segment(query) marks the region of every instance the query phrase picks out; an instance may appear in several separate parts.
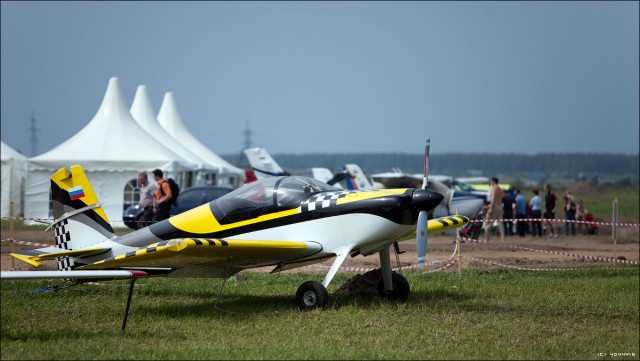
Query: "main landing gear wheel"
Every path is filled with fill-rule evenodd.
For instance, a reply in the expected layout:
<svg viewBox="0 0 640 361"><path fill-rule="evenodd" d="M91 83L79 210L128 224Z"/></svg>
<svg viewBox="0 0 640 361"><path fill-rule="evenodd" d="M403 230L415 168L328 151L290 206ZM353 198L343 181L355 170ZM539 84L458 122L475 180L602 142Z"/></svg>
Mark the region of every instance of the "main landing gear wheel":
<svg viewBox="0 0 640 361"><path fill-rule="evenodd" d="M317 308L322 308L326 306L329 297L327 289L320 283L315 281L307 281L299 287L296 293L296 302L300 310L309 310Z"/></svg>
<svg viewBox="0 0 640 361"><path fill-rule="evenodd" d="M392 275L392 279L393 291L384 291L384 283L382 279L379 281L378 288L378 294L382 297L390 300L403 302L407 301L410 293L410 287L408 282L405 277L397 273L393 272Z"/></svg>

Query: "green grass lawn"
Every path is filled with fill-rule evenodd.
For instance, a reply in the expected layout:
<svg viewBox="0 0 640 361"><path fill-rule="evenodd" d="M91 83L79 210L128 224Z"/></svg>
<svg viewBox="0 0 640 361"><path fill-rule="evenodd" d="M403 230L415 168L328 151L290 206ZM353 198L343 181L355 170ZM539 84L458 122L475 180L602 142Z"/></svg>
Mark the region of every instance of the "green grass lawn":
<svg viewBox="0 0 640 361"><path fill-rule="evenodd" d="M201 279L143 279L137 283L126 334L119 333L126 297L127 281L115 281L103 286L80 286L56 292L27 292L46 285L46 281L2 281L1 346L2 359L541 359L639 359L639 268L620 267L611 269L592 267L583 270L533 273L508 270L478 271L430 273L404 272L413 290L406 304L393 304L375 297L355 296L331 297L328 308L302 313L295 308L294 295L299 284L310 279L321 280L324 275L297 273L277 275L243 272L245 279L233 277L227 282L223 296L216 297L223 280ZM354 274L340 272L330 287L331 292ZM628 356L613 356L608 353L635 353Z"/></svg>

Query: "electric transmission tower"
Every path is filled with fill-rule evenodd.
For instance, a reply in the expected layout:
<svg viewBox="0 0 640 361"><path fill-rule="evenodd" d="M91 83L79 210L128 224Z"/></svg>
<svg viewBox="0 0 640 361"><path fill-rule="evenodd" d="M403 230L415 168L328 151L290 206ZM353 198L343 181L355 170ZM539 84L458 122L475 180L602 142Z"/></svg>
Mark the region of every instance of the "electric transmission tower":
<svg viewBox="0 0 640 361"><path fill-rule="evenodd" d="M250 148L252 147L252 143L251 138L252 132L250 128L250 121L248 118L246 121L246 127L243 133L244 133L244 147L245 149Z"/></svg>
<svg viewBox="0 0 640 361"><path fill-rule="evenodd" d="M37 133L39 130L36 126L36 120L34 112L32 112L32 116L30 120L31 125L29 129L28 130L30 133L30 137L29 137L31 149L31 155L32 157L37 155L37 144L38 142Z"/></svg>
<svg viewBox="0 0 640 361"><path fill-rule="evenodd" d="M246 126L244 131L243 132L244 136L243 149L247 149L252 147L252 143L251 138L252 132L250 128L250 121L248 118L246 121ZM247 166L246 161L244 161L243 156L243 151L241 150L238 154L237 158L236 159L236 166L243 168Z"/></svg>

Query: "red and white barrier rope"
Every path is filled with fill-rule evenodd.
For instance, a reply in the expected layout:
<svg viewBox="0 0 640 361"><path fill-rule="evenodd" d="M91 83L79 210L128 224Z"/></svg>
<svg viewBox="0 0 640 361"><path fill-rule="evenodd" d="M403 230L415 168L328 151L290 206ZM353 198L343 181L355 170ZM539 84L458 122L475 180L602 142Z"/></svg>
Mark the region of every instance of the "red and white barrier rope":
<svg viewBox="0 0 640 361"><path fill-rule="evenodd" d="M464 256L460 257L469 260L496 266L521 270L528 271L580 271L585 268L566 268L562 267L552 268L530 268L504 264L488 260L472 257ZM633 267L615 268L611 266L602 266L601 269L620 270L632 270L637 271L637 268Z"/></svg>
<svg viewBox="0 0 640 361"><path fill-rule="evenodd" d="M511 219L484 219L470 220L469 223L500 222L552 222L565 223L588 224L592 224L608 226L631 227L640 227L640 223L614 223L608 222L588 221L570 220L554 218L553 219L541 218L528 218L520 219L515 218Z"/></svg>
<svg viewBox="0 0 640 361"><path fill-rule="evenodd" d="M501 267L529 271L565 271L571 270L573 271L581 269L576 268L532 268L522 267L510 265L499 263L493 261L476 258L475 257L461 256L461 258L481 263L488 264Z"/></svg>
<svg viewBox="0 0 640 361"><path fill-rule="evenodd" d="M458 246L457 241L452 254L447 260L436 260L423 263L425 267L426 266L434 265L450 261L452 264L446 264L442 267L436 270L426 271L424 272L426 273L439 271L448 268L457 261L454 258L458 251ZM359 272L369 272L378 268L354 267L343 266L338 269L344 271ZM417 265L412 265L404 266L393 268L393 270L405 270L422 268ZM315 268L322 268L324 269L331 268L331 266L323 265L310 265L306 267Z"/></svg>
<svg viewBox="0 0 640 361"><path fill-rule="evenodd" d="M359 267L343 266L338 269L342 271L353 272L367 272L380 268L378 267ZM403 266L399 268L392 268L395 270L403 270L414 269L418 268L418 265L410 265L408 266ZM436 261L425 262L425 266L440 264L446 261L444 260L434 260ZM315 268L328 269L332 266L324 265L310 265L306 267Z"/></svg>
<svg viewBox="0 0 640 361"><path fill-rule="evenodd" d="M520 219L515 218L513 219L491 219L469 220L470 223L499 222L516 222L520 221L525 222L543 222L550 221L548 222L591 224L601 225L606 226L633 227L640 227L640 223L614 223L608 222L590 221L568 220L555 218L553 219L540 218L538 219L534 218L530 218ZM2 219L23 220L27 220L47 222L52 222L55 220L48 218L31 218L9 217L2 217ZM124 220L112 220L111 223L124 223ZM131 223L138 223L142 221L133 221L132 219Z"/></svg>
<svg viewBox="0 0 640 361"><path fill-rule="evenodd" d="M9 239L2 239L0 241L5 242L10 242L15 244L32 246L41 247L45 247L56 246L52 244L39 243L35 242L21 241Z"/></svg>
<svg viewBox="0 0 640 361"><path fill-rule="evenodd" d="M592 260L599 262L618 263L625 264L640 265L640 261L636 260L626 260L616 259L608 257L596 256L580 255L572 253L567 252L544 250L539 250L527 247L518 246L505 243L491 243L493 244L497 244L512 248L529 251L560 255L579 258ZM466 241L474 243L481 243L488 244L488 241L476 240L476 239L460 237L460 239Z"/></svg>

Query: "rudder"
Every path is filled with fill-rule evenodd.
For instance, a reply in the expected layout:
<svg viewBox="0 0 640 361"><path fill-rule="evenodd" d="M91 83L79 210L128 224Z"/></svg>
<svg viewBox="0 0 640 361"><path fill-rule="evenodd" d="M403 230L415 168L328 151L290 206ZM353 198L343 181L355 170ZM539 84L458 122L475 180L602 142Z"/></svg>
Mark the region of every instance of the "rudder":
<svg viewBox="0 0 640 361"><path fill-rule="evenodd" d="M70 169L62 168L51 176L51 196L53 209L56 247L68 250L75 250L88 247L115 237L113 229L82 167L74 164ZM69 270L74 268L73 260L68 257L59 257L58 262L58 270Z"/></svg>

